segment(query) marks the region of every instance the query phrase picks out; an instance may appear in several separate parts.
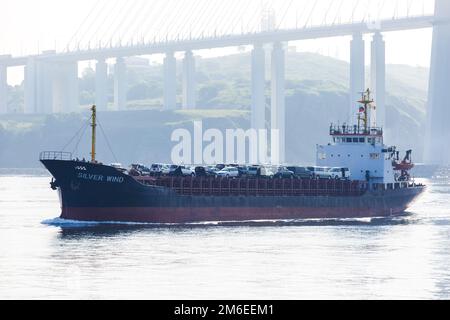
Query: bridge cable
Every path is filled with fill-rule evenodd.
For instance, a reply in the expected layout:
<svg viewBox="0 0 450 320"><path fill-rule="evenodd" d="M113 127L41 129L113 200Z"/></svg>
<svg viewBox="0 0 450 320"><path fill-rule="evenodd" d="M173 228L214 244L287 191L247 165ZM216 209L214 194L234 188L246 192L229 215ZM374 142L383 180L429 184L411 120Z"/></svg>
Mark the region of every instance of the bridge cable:
<svg viewBox="0 0 450 320"><path fill-rule="evenodd" d="M87 22L96 10L100 3L101 3L100 1L96 1L94 6L91 9L89 13L82 21L82 22L77 28L75 32L69 40L67 44L67 47L71 47L70 46L72 42Z"/></svg>
<svg viewBox="0 0 450 320"><path fill-rule="evenodd" d="M193 36L195 39L195 29L197 25L200 21L201 19L207 12L213 1L208 1L206 5L204 5L202 10L200 14L198 14L194 21L194 23L191 23L190 28L190 40Z"/></svg>
<svg viewBox="0 0 450 320"><path fill-rule="evenodd" d="M298 15L299 11L299 8L297 3L296 10L296 22L295 29L298 29L298 25L299 26L301 21L302 21L304 14L305 12L306 14L306 10L300 10L300 15ZM303 0L302 2L304 2Z"/></svg>
<svg viewBox="0 0 450 320"><path fill-rule="evenodd" d="M218 6L215 9L214 15L211 15L210 19L204 24L205 26L203 30L202 29L202 34L206 34L205 29L207 30L211 30L215 29L215 25L214 24L218 22L221 16L221 12L227 11L227 5L224 0L223 2L220 2ZM228 17L233 14L230 12L229 11L227 17ZM207 36L210 37L211 37L211 35Z"/></svg>
<svg viewBox="0 0 450 320"><path fill-rule="evenodd" d="M384 8L385 4L385 0L383 0L380 7L379 7L377 20L381 20L382 18L381 19L381 14Z"/></svg>
<svg viewBox="0 0 450 320"><path fill-rule="evenodd" d="M144 37L142 31L143 30L140 30L142 23L142 19L146 19L149 18L147 13L151 7L146 0L140 0L141 4L139 9L136 13L132 20L133 21L131 25L129 25L126 36L127 35L132 35L130 36L136 35L141 38L140 40L144 41Z"/></svg>
<svg viewBox="0 0 450 320"><path fill-rule="evenodd" d="M289 4L284 12L283 16L282 14L282 20L281 18L280 22L277 27L276 30L279 30L281 26L284 21L284 19L285 19L288 12L291 7L294 0L291 0Z"/></svg>
<svg viewBox="0 0 450 320"><path fill-rule="evenodd" d="M146 3L147 5L145 10L142 15L140 19L137 20L135 26L130 32L133 34L140 32L144 42L144 44L150 35L151 37L150 31L144 27L148 24L149 21L150 23L156 18L154 18L158 13L158 12L162 11L161 5L165 4L160 1L153 1L150 6ZM145 2L147 1L145 0L143 1ZM153 6L151 5L154 4Z"/></svg>
<svg viewBox="0 0 450 320"><path fill-rule="evenodd" d="M134 11L134 15L129 15L127 27L122 27L121 36L123 38L130 39L132 44L134 45L134 41L136 38L136 46L143 42L143 34L141 29L140 18L138 17L142 16L146 19L150 18L142 13L148 11L148 8L151 7L147 1L137 0L136 7ZM137 31L132 33L132 30L136 30L137 26ZM151 5L154 2L150 2Z"/></svg>
<svg viewBox="0 0 450 320"><path fill-rule="evenodd" d="M107 8L111 1L104 1L104 4L97 16L93 18L93 19L88 26L80 38L83 39L89 37L89 35L95 28L96 32L98 32L100 27L101 27L101 22L99 21L106 20L109 13L108 12ZM78 41L78 45L79 47L81 41L79 38ZM116 1L118 0L113 0Z"/></svg>
<svg viewBox="0 0 450 320"><path fill-rule="evenodd" d="M119 9L114 16L114 17L108 25L107 27L102 34L101 38L99 39L106 38L107 38L114 26L117 20L120 18L121 14L124 14L125 17L128 13L129 9L127 10L128 5L127 1L123 1L122 4ZM94 33L92 37L89 39L89 43L97 34L98 33ZM119 46L122 46L122 39L118 39L119 41ZM114 35L115 34L112 34L112 38L109 39L110 43L112 42ZM120 0L117 2L119 3L122 1ZM106 19L105 23L108 20Z"/></svg>
<svg viewBox="0 0 450 320"><path fill-rule="evenodd" d="M191 31L192 29L193 22L196 21L197 16L195 14L192 14L192 11L197 11L198 16L202 16L204 12L206 6L201 5L203 1L201 0L196 0L195 5L192 6L193 10L190 11L188 15L186 20L184 21L185 29L183 36L183 39L188 40L189 40L192 35ZM182 24L177 27L179 28L183 28L183 24ZM194 9L199 8L199 11Z"/></svg>
<svg viewBox="0 0 450 320"><path fill-rule="evenodd" d="M353 6L351 18L350 23L354 23L355 19L355 14L359 6L360 2L358 1L357 0L354 6Z"/></svg>
<svg viewBox="0 0 450 320"><path fill-rule="evenodd" d="M202 22L202 24L199 29L200 34L198 35L200 39L205 38L207 38L205 31L205 30L210 29L209 27L210 23L216 21L219 15L220 16L226 8L227 4L225 2L227 1L223 1L218 4L217 4L216 0L209 0L214 3L215 1L214 8L213 6L214 10L213 13L209 15L208 19Z"/></svg>
<svg viewBox="0 0 450 320"><path fill-rule="evenodd" d="M233 35L237 23L238 25L240 20L242 20L242 13L245 12L250 4L250 1L247 1L246 5L242 8L242 12L239 8L240 3L237 1L235 1L230 4L230 8L233 8L229 11L231 16L232 17L229 17L223 16L221 20L218 21L218 25L216 30L220 30L217 34L217 31L214 36L218 37L218 33L221 36L226 34ZM241 34L243 30L241 25Z"/></svg>
<svg viewBox="0 0 450 320"><path fill-rule="evenodd" d="M323 19L322 25L325 26L327 25L327 19L330 12L333 6L333 3L335 2L331 2L331 3L327 10Z"/></svg>
<svg viewBox="0 0 450 320"><path fill-rule="evenodd" d="M312 7L309 15L305 23L304 28L306 28L310 20L311 20L311 23L313 23L312 20L312 16L315 9L317 5L318 1L319 0L315 0L315 1Z"/></svg>
<svg viewBox="0 0 450 320"><path fill-rule="evenodd" d="M130 19L130 23L129 23L127 28L122 28L120 35L121 38L126 38L128 39L130 37L133 44L136 36L137 36L136 33L130 33L130 30L135 27L137 21L138 21L140 15L141 17L144 11L147 6L146 2L141 0L137 0L137 3L135 9L134 15L129 18ZM137 37L136 41L138 45L140 40L138 36Z"/></svg>
<svg viewBox="0 0 450 320"><path fill-rule="evenodd" d="M263 15L262 17L263 11L263 7L262 5L258 7L259 11L258 13L258 10L254 10L254 13L251 19L249 19L247 24L246 27L247 30L250 30L251 27L250 27L254 20L256 19L255 23L256 23L255 27L256 27L255 29L251 29L251 30L255 30L257 33L258 31L262 32L261 26Z"/></svg>
<svg viewBox="0 0 450 320"><path fill-rule="evenodd" d="M342 17L340 15L340 11L341 11L344 0L340 0L336 13L336 14L333 20L332 24L333 26L335 25L337 20Z"/></svg>
<svg viewBox="0 0 450 320"><path fill-rule="evenodd" d="M101 9L99 15L98 13L98 17L94 17L94 18L88 26L81 35L79 35L77 46L78 47L79 47L81 40L86 37L89 36L89 32L98 24L99 19L102 15L101 12L105 12L107 7L110 2L111 1L104 1L103 6Z"/></svg>
<svg viewBox="0 0 450 320"><path fill-rule="evenodd" d="M172 39L170 39L171 29L171 24L176 17L182 12L185 4L179 1L173 1L174 4L171 10L169 10L169 15L168 15L163 19L159 28L160 32L160 38L161 38L163 42L168 42Z"/></svg>
<svg viewBox="0 0 450 320"><path fill-rule="evenodd" d="M100 39L104 38L105 31L105 29L107 33L109 29L110 31L110 25L109 20L113 14L113 13L119 6L121 2L121 0L115 0L114 4L113 5L104 16L102 20L98 20L99 22L96 27L96 31L92 33L88 41L88 45L89 44L91 40L96 39L94 38ZM101 36L98 35L101 33ZM114 22L115 18L113 18Z"/></svg>
<svg viewBox="0 0 450 320"><path fill-rule="evenodd" d="M184 12L184 7L186 3L186 2L182 1L184 2L177 1L177 4L182 4L178 7L175 7L178 9L173 11L174 14L172 14L171 18L165 21L166 31L166 38L169 42L170 40L175 41L177 27L172 27L176 25L175 22L180 21L182 21L182 15ZM171 40L170 36L174 37Z"/></svg>
<svg viewBox="0 0 450 320"><path fill-rule="evenodd" d="M154 30L158 31L160 22L167 14L167 12L171 12L172 10L172 1L168 0L170 1L164 2L163 2L161 10L154 20L149 22L151 23L146 26L146 27L150 34L153 30ZM153 33L154 38L154 42L155 41L161 42L161 38L160 38L158 33Z"/></svg>
<svg viewBox="0 0 450 320"><path fill-rule="evenodd" d="M110 32L111 37L110 37L108 42L112 42L116 34L120 37L118 38L123 39L122 35L124 34L119 31L129 28L125 27L127 20L131 15L131 14L135 9L133 4L125 11L127 12L123 12L116 17L120 20L120 16L122 16L121 20L117 23L113 22L115 23L115 27L111 33ZM125 5L122 9L128 5L125 1Z"/></svg>
<svg viewBox="0 0 450 320"><path fill-rule="evenodd" d="M236 23L239 23L239 21L243 22L243 14L247 12L251 4L251 1L247 1L245 8L243 9L241 14L240 15L236 15L234 19L230 20L230 23L225 25L225 30L229 30L230 28L230 34L235 34L235 31ZM235 8L239 5L239 1L237 1L235 7L233 8ZM241 23L241 28L242 28L242 24ZM240 30L243 31L242 29Z"/></svg>

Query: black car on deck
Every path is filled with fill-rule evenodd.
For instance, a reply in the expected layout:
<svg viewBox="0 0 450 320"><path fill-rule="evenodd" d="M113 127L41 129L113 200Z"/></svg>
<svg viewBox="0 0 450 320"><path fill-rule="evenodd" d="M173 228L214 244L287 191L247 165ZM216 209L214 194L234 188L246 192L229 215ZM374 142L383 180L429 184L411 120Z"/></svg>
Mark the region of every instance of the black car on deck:
<svg viewBox="0 0 450 320"><path fill-rule="evenodd" d="M285 178L291 178L291 179L295 177L295 176L294 172L285 167L279 167L277 172L274 174L273 178L280 178L278 179Z"/></svg>
<svg viewBox="0 0 450 320"><path fill-rule="evenodd" d="M314 175L313 172L312 172L305 167L295 166L288 166L287 169L288 170L294 173L294 174L297 178L308 179L312 179Z"/></svg>
<svg viewBox="0 0 450 320"><path fill-rule="evenodd" d="M216 176L216 172L218 171L215 167L209 166L199 166L195 167L195 175L198 177L207 177Z"/></svg>

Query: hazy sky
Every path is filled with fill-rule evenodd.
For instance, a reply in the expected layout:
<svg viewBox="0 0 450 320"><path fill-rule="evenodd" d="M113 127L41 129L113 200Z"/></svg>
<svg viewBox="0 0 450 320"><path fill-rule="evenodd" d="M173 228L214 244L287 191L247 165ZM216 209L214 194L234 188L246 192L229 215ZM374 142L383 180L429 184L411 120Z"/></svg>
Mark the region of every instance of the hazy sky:
<svg viewBox="0 0 450 320"><path fill-rule="evenodd" d="M61 0L0 0L0 54L25 55L51 49L62 51L68 48L95 46L100 42L104 44L133 41L195 36L201 35L239 33L243 31L258 31L261 27L261 17L264 12L273 12L276 16L274 25L279 28L305 27L324 24L341 23L353 21L369 21L416 15L433 12L434 1L425 0L245 0ZM431 29L404 32L386 33L387 63L429 66L431 44ZM288 43L296 46L298 51L316 52L345 60L349 58L349 37L336 38ZM196 53L204 56L221 55L236 52L236 48L208 50ZM9 70L9 83L20 82L20 70Z"/></svg>

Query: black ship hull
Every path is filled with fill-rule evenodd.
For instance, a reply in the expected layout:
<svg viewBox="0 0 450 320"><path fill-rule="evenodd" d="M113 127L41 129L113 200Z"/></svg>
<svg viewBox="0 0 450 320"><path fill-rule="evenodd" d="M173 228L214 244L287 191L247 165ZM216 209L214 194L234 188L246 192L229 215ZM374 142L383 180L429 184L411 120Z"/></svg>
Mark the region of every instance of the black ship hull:
<svg viewBox="0 0 450 320"><path fill-rule="evenodd" d="M56 180L51 185L60 192L61 210L61 218L82 221L140 222L155 223L183 223L217 221L242 221L265 220L344 218L385 217L403 213L424 190L424 186L411 185L400 188L369 190L356 194L337 195L333 194L301 195L292 196L272 194L265 195L237 194L183 194L172 188L155 185L146 185L112 167L88 162L53 160L40 160Z"/></svg>

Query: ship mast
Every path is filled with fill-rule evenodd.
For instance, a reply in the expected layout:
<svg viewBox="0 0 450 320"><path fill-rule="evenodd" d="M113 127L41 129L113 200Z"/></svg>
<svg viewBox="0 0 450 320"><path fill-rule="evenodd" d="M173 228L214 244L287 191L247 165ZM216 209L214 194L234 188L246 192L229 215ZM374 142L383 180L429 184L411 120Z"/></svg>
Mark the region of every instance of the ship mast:
<svg viewBox="0 0 450 320"><path fill-rule="evenodd" d="M96 120L96 107L94 104L91 109L92 113L92 120L91 124L92 130L91 152L91 162L94 163L96 162L96 125L97 127Z"/></svg>
<svg viewBox="0 0 450 320"><path fill-rule="evenodd" d="M367 131L369 127L369 109L374 101L375 100L371 99L370 94L371 93L369 89L368 88L365 92L361 92L361 100L357 102L364 105L363 117L361 118L360 114L359 116L358 114L358 126L359 128L360 120L362 120L364 124L364 130Z"/></svg>

